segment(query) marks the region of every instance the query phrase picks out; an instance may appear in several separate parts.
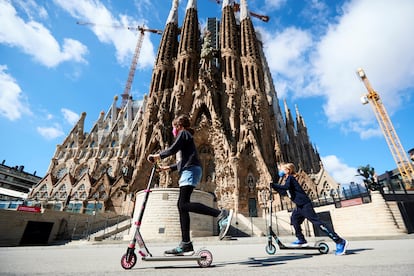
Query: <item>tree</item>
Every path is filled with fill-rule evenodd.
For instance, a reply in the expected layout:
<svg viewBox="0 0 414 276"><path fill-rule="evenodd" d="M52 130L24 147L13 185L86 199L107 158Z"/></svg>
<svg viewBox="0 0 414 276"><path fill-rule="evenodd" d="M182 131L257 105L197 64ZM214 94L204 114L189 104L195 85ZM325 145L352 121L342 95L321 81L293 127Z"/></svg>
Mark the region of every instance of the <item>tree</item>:
<svg viewBox="0 0 414 276"><path fill-rule="evenodd" d="M357 167L359 168L357 170L358 175L363 177L364 178L363 181L366 187L371 190L374 191L379 190L380 186L380 185L377 181L377 176L375 172L375 169L368 164L369 165Z"/></svg>

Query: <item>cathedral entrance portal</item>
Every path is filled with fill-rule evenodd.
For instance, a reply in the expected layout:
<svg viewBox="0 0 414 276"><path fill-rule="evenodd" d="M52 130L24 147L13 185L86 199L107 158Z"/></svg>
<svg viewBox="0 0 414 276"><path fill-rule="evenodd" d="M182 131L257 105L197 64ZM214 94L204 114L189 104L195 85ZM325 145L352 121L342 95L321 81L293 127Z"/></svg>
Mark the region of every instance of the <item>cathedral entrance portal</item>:
<svg viewBox="0 0 414 276"><path fill-rule="evenodd" d="M257 213L256 200L255 198L249 198L249 204L248 202L249 212L249 216L252 217L257 217Z"/></svg>

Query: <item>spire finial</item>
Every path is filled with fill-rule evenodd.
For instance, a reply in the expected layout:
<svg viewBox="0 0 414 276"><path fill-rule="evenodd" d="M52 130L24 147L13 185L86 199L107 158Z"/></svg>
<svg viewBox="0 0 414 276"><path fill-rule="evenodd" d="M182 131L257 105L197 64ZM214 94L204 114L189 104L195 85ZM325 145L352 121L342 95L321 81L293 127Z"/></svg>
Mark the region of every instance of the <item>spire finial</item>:
<svg viewBox="0 0 414 276"><path fill-rule="evenodd" d="M222 9L226 8L225 7L230 5L234 3L234 0L223 0L222 3Z"/></svg>
<svg viewBox="0 0 414 276"><path fill-rule="evenodd" d="M249 18L249 13L247 4L247 0L241 0L240 3L240 21L242 21L247 18Z"/></svg>
<svg viewBox="0 0 414 276"><path fill-rule="evenodd" d="M178 23L178 8L179 0L173 0L172 2L172 6L167 20L166 23L166 24L171 23Z"/></svg>
<svg viewBox="0 0 414 276"><path fill-rule="evenodd" d="M187 10L192 8L197 9L197 0L188 0L187 6L186 9Z"/></svg>

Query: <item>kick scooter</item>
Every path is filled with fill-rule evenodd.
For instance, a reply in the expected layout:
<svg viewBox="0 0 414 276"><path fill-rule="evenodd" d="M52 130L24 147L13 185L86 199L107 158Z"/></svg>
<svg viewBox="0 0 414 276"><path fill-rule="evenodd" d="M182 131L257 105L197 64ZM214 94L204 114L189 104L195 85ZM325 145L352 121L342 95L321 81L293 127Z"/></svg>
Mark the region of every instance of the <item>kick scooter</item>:
<svg viewBox="0 0 414 276"><path fill-rule="evenodd" d="M276 248L272 241L272 239L274 239L278 246L280 250L287 250L285 249L293 250L291 249L298 250L317 250L322 254L327 254L329 251L329 247L326 243L321 240L316 242L313 246L287 246L281 242L281 241L278 237L274 232L272 228L272 214L273 198L272 187L270 184L270 196L269 194L270 199L269 218L268 223L267 240L267 244L265 248L266 252L270 255L271 255L275 254L276 250Z"/></svg>
<svg viewBox="0 0 414 276"><path fill-rule="evenodd" d="M151 186L154 175L157 169L157 165L158 164L154 163L151 173L149 181L146 189L144 198L137 222L135 222L136 228L133 237L128 246L127 251L121 258L121 266L125 269L130 269L134 267L137 261L137 256L135 252L135 247L137 243L139 247L138 253L143 261L188 261L192 260L197 262L200 267L207 267L211 265L213 258L211 252L205 249L201 249L191 255L157 256L152 256L147 247L140 232L140 228L142 221L146 205L149 195L151 191Z"/></svg>

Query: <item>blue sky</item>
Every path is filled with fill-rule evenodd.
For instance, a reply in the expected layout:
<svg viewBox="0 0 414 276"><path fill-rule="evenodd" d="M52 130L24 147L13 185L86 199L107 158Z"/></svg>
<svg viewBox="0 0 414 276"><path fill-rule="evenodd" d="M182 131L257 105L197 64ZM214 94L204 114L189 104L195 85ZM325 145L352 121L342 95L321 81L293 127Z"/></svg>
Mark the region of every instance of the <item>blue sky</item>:
<svg viewBox="0 0 414 276"><path fill-rule="evenodd" d="M267 58L279 99L285 99L293 112L296 104L305 120L311 141L315 144L329 173L340 183L355 181L356 167L369 164L380 174L395 168L395 163L370 105L362 105L359 98L368 91L356 75L357 68L363 67L373 87L380 95L406 151L414 147L413 135L414 101L414 1L408 0L301 0L249 0L249 11L270 16L268 24L252 17L255 28L261 33ZM163 29L171 6L170 0L0 0L0 129L0 159L10 166L24 165L26 170L44 177L57 145L63 142L82 112L87 112L85 131L89 131L102 111L107 111L115 95L120 95L124 90L132 57L138 37L137 33L126 28L144 25L154 29ZM135 99L142 99L150 84L152 68L160 40L159 35L146 32L131 92ZM198 0L200 27L204 26L207 17L220 17L221 6L212 0ZM179 23L183 21L187 0L181 0L179 7ZM94 27L78 25L77 21L97 23Z"/></svg>

